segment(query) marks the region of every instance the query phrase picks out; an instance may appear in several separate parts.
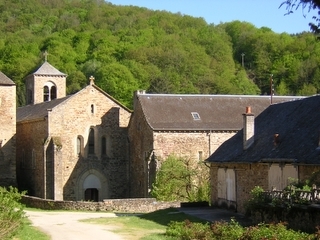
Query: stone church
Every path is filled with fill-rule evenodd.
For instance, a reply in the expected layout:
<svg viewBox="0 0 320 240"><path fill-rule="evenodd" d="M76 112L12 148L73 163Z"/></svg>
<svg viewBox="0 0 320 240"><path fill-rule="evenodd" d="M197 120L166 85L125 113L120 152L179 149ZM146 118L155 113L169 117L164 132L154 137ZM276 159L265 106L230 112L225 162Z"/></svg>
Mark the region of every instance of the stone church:
<svg viewBox="0 0 320 240"><path fill-rule="evenodd" d="M94 84L94 78L90 77L88 86L70 96L66 95L66 75L45 61L37 71L25 77L27 105L16 109L16 88L14 82L0 72L0 186L18 185L20 190L27 190L29 195L47 199L81 201L99 201L110 198L149 197L155 175L162 161L172 154L192 159L199 162L207 158L225 141L236 134L242 127L241 113L246 106L251 106L257 115L270 105L270 96L167 94L150 94L140 90L134 94L134 111L132 111ZM293 100L298 97L279 97L273 96L273 103Z"/></svg>
<svg viewBox="0 0 320 240"><path fill-rule="evenodd" d="M28 191L28 195L36 196L41 198L59 200L79 200L99 201L109 198L121 198L128 197L129 192L128 185L128 170L129 162L127 132L131 111L123 105L94 84L94 78L90 77L90 83L80 91L70 96L66 96L66 79L67 75L61 72L45 61L38 70L26 77L27 106L17 108L16 127L16 146L18 150L16 154L17 181L20 189ZM10 140L11 133L7 133L6 142ZM16 124L13 119L8 124ZM8 104L4 100L2 104Z"/></svg>

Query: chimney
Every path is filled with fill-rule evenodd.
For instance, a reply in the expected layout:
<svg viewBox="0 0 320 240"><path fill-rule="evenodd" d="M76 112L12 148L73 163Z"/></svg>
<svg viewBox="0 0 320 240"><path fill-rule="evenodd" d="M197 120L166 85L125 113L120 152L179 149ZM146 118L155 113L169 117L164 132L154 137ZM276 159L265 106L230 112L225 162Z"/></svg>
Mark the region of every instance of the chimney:
<svg viewBox="0 0 320 240"><path fill-rule="evenodd" d="M243 114L243 149L246 150L254 143L254 114L252 114L250 105L247 107L246 108L246 112L247 113Z"/></svg>
<svg viewBox="0 0 320 240"><path fill-rule="evenodd" d="M139 95L143 95L146 94L146 90L136 90L135 92L134 90L134 95L133 100L134 110L136 105L137 104L138 98Z"/></svg>

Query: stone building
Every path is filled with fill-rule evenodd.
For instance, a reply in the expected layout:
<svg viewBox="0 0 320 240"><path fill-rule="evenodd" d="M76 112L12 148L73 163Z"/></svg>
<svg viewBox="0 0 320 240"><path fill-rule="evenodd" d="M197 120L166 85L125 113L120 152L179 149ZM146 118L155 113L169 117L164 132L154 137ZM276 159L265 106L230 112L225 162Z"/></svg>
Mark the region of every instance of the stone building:
<svg viewBox="0 0 320 240"><path fill-rule="evenodd" d="M127 129L130 117L132 112L94 84L94 78L90 77L90 84L75 94L66 97L66 75L55 68L46 61L38 70L26 78L27 99L28 105L17 109L17 177L19 188L27 190L29 195L56 200L85 200L100 201L107 198L119 198L128 197L128 167L129 161L128 152Z"/></svg>
<svg viewBox="0 0 320 240"><path fill-rule="evenodd" d="M145 91L136 91L134 98L134 111L131 118L129 126L130 156L130 171L131 193L132 197L148 197L155 178L156 172L162 161L166 159L169 155L174 155L180 157L185 157L193 161L202 161L209 157L219 146L242 129L242 123L241 114L243 109L249 105L253 107L257 115L270 105L270 96L228 95L155 94L146 94ZM294 99L294 97L283 97L273 96L273 103L288 101Z"/></svg>
<svg viewBox="0 0 320 240"><path fill-rule="evenodd" d="M16 87L15 83L4 74L0 71L0 186L16 186L16 163L15 165L16 153Z"/></svg>
<svg viewBox="0 0 320 240"><path fill-rule="evenodd" d="M243 120L243 130L238 133L220 146L206 161L211 165L210 176L211 174L211 199L213 204L233 208L240 212L245 212L245 203L250 197L250 192L255 186L259 186L266 190L281 190L289 184L291 179L302 180L310 179L314 172L320 174L320 113L319 109L320 103L320 96L314 96L298 100L271 105L258 116L254 107L242 114Z"/></svg>

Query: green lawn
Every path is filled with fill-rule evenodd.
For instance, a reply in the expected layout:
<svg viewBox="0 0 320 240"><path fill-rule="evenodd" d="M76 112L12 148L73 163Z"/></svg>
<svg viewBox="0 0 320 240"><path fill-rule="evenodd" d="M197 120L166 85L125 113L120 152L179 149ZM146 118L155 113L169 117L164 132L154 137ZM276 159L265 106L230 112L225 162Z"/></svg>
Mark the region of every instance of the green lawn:
<svg viewBox="0 0 320 240"><path fill-rule="evenodd" d="M104 224L112 226L112 231L120 235L125 236L125 239L132 240L142 239L143 240L156 240L171 239L164 235L166 230L167 225L172 221L182 222L188 219L193 222L205 222L195 217L190 216L180 212L173 208L169 209L160 210L153 212L145 214L116 214L119 216L115 218L110 218L88 219L82 221L91 223L100 224Z"/></svg>
<svg viewBox="0 0 320 240"><path fill-rule="evenodd" d="M50 240L50 237L36 228L32 226L30 220L26 219L24 219L24 223L21 229L19 229L17 233L10 239L14 240Z"/></svg>

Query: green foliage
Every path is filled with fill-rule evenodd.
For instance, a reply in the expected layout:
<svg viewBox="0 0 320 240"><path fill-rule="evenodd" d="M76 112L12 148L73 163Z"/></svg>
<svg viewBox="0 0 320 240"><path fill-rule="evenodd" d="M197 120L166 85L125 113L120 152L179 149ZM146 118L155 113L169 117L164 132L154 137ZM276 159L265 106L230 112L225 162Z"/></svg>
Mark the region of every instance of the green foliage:
<svg viewBox="0 0 320 240"><path fill-rule="evenodd" d="M11 187L9 189L3 188L5 187L0 187L0 238L3 239L7 238L15 233L22 226L24 217L23 206L20 202L20 201L22 194L18 192L19 191L15 188Z"/></svg>
<svg viewBox="0 0 320 240"><path fill-rule="evenodd" d="M59 70L67 74L67 94L74 93L88 83L88 79L91 75L95 77L98 86L129 107L132 107L132 92L138 89L143 89L153 93L239 94L270 94L269 75L273 74L276 94L293 95L299 94L310 95L320 92L320 42L310 33L291 35L285 33L277 34L266 28L257 28L250 23L237 21L215 25L206 23L203 19L160 11L156 11L130 6L117 6L104 1L60 0L51 1L35 0L0 2L1 11L0 22L0 69L17 84L18 106L25 104L24 78L43 62L42 52L49 51L48 61ZM241 56L244 54L243 65Z"/></svg>
<svg viewBox="0 0 320 240"><path fill-rule="evenodd" d="M32 223L26 218L24 218L22 226L14 235L13 239L22 240L49 240L50 238L51 237L42 232L38 229L36 227L32 226Z"/></svg>
<svg viewBox="0 0 320 240"><path fill-rule="evenodd" d="M261 204L263 204L267 202L268 201L263 194L264 192L263 188L260 187L260 186L256 186L251 190L250 195L250 197L248 201L246 202L245 206L246 210L246 214L249 215L251 214L251 211L253 211L261 206Z"/></svg>
<svg viewBox="0 0 320 240"><path fill-rule="evenodd" d="M281 223L277 224L260 224L257 226L243 227L237 222L233 219L229 222L215 222L210 225L207 223L193 223L187 220L184 222L171 222L167 228L166 235L173 237L177 239L190 240L194 239L201 240L239 240L237 239L246 240L276 239L287 240L314 239L316 239L314 235L295 231L287 229L285 225Z"/></svg>
<svg viewBox="0 0 320 240"><path fill-rule="evenodd" d="M151 192L152 196L158 200L167 201L188 201L192 202L203 201L209 201L209 171L207 167L201 162L195 163L191 160L186 158L180 158L173 156L169 156L162 164L158 172L157 171L156 179Z"/></svg>

